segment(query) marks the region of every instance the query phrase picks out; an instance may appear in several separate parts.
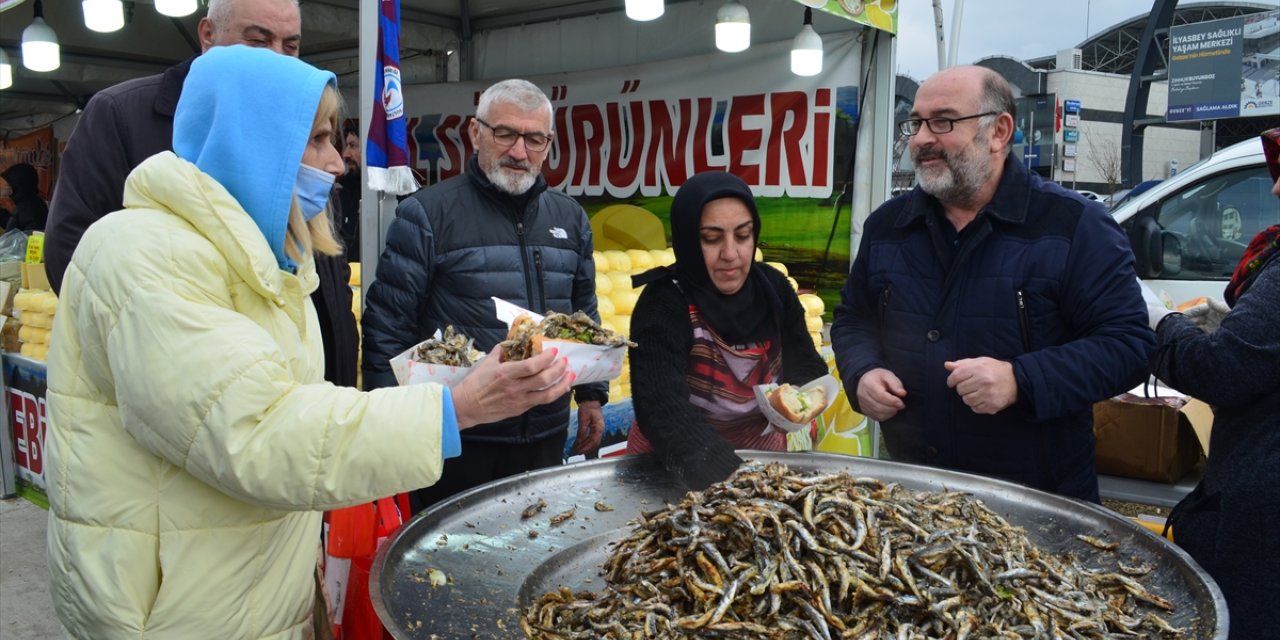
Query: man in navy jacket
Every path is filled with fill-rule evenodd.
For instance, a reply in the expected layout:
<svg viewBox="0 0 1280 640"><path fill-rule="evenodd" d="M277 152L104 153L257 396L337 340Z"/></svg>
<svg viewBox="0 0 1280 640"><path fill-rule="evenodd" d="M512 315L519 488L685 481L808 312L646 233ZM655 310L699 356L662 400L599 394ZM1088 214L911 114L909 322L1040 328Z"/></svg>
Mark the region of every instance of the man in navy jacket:
<svg viewBox="0 0 1280 640"><path fill-rule="evenodd" d="M910 118L899 126L908 137L919 187L880 206L869 219L831 331L836 360L849 396L864 414L880 422L892 458L1001 477L1062 495L1098 502L1092 403L1125 391L1145 378L1147 357L1154 344L1127 239L1102 206L1030 173L1009 153L1015 118L1012 91L999 75L982 67L954 67L937 73L920 85Z"/></svg>

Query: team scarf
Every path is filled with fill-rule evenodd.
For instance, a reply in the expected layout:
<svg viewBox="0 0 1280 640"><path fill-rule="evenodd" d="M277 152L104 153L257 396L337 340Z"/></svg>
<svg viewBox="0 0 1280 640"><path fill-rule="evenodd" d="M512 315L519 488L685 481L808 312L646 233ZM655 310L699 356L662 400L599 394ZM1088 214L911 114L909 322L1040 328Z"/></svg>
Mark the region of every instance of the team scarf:
<svg viewBox="0 0 1280 640"><path fill-rule="evenodd" d="M370 189L397 195L406 195L420 188L410 168L407 141L407 128L399 60L400 18L400 0L380 0L379 4L377 68L381 71L375 72L373 109L366 152Z"/></svg>

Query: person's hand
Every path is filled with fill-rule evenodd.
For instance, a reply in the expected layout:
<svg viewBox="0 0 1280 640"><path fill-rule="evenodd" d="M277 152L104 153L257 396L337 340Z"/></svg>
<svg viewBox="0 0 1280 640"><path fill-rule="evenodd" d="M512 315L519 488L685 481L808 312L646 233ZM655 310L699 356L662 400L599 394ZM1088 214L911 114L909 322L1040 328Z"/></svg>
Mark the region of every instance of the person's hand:
<svg viewBox="0 0 1280 640"><path fill-rule="evenodd" d="M980 414L995 414L1016 402L1018 389L1012 363L987 357L975 358L945 362L944 367L950 374L947 379L948 387L954 389L974 412Z"/></svg>
<svg viewBox="0 0 1280 640"><path fill-rule="evenodd" d="M1186 309L1182 313L1203 330L1207 332L1213 332L1219 327L1223 319L1230 310L1223 301L1208 297L1208 301Z"/></svg>
<svg viewBox="0 0 1280 640"><path fill-rule="evenodd" d="M574 445L571 452L575 454L588 454L596 452L599 448L604 431L604 423L602 407L599 401L585 401L578 404L578 429Z"/></svg>
<svg viewBox="0 0 1280 640"><path fill-rule="evenodd" d="M559 357L557 348L549 348L540 354L522 361L501 362L501 347L496 345L491 352L477 364L475 369L452 389L452 397L459 430L463 430L479 424L486 424L521 414L534 407L552 402L568 392L576 376L568 368L567 358Z"/></svg>
<svg viewBox="0 0 1280 640"><path fill-rule="evenodd" d="M906 406L902 398L906 397L906 391L899 378L886 368L877 368L868 371L859 378L856 393L859 404L863 414L879 422L883 422L892 418Z"/></svg>
<svg viewBox="0 0 1280 640"><path fill-rule="evenodd" d="M1149 326L1154 330L1165 316L1174 311L1163 301L1144 283L1139 278L1139 286L1148 311L1149 321Z"/></svg>

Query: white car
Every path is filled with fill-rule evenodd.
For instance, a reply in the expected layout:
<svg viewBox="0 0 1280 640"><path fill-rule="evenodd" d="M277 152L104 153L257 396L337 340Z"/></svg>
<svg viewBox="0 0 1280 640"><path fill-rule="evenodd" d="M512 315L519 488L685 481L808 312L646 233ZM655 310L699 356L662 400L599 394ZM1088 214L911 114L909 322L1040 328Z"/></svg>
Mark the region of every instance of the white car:
<svg viewBox="0 0 1280 640"><path fill-rule="evenodd" d="M1165 291L1176 305L1201 296L1222 299L1225 287L1251 239L1268 226L1280 223L1280 203L1271 192L1273 182L1266 166L1260 139L1256 136L1224 149L1119 205L1110 214L1127 232L1137 263L1138 276L1155 292Z"/></svg>
<svg viewBox="0 0 1280 640"><path fill-rule="evenodd" d="M1095 192L1088 190L1077 190L1077 194L1078 193L1088 199L1096 201L1103 200L1103 197Z"/></svg>

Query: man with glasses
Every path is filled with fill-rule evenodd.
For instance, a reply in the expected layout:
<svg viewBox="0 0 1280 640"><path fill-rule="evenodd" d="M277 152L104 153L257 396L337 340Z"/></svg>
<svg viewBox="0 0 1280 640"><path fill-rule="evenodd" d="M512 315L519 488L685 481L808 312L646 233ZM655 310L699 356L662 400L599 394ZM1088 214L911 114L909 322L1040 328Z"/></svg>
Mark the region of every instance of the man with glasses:
<svg viewBox="0 0 1280 640"><path fill-rule="evenodd" d="M980 66L952 67L930 77L919 88L910 118L899 127L908 136L918 187L882 205L869 217L830 332L836 359L848 395L865 415L881 423L888 450L894 459L996 476L1067 496L1099 502L1091 405L1130 389L1144 379L1146 359L1154 344L1127 239L1102 206L1029 172L1009 153L1016 109L1011 89L1001 76Z"/></svg>
<svg viewBox="0 0 1280 640"><path fill-rule="evenodd" d="M598 321L591 229L584 209L567 195L550 189L540 172L554 139L552 106L544 93L528 81L513 79L497 83L483 92L467 131L476 152L462 174L421 190L400 203L387 234L387 245L378 263L376 282L369 288L364 315L363 375L366 389L396 385L388 360L450 325L475 341L475 346L486 353L506 337L507 326L496 318L491 295L539 313L584 311ZM521 472L560 464L567 435L569 396L515 418L465 431L461 456L447 460L439 483L410 495L414 512L471 487ZM602 404L607 400L607 384L597 383L575 387L579 424L575 452L598 450L603 428Z"/></svg>

